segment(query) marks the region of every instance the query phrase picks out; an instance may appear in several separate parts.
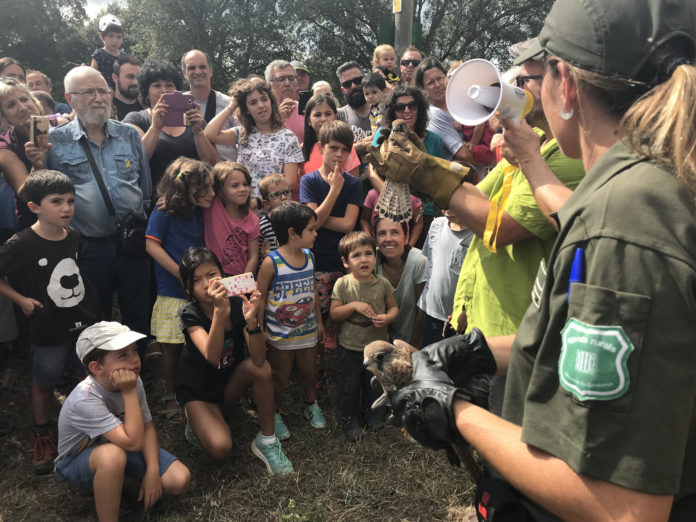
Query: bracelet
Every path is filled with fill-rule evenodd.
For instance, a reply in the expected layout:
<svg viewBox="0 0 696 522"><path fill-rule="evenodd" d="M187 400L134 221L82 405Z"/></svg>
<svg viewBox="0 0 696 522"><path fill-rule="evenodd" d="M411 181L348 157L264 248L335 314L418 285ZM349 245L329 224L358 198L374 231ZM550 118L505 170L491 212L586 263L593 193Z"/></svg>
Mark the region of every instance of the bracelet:
<svg viewBox="0 0 696 522"><path fill-rule="evenodd" d="M256 327L252 329L249 328L248 324L245 324L245 329L247 333L251 335L258 334L262 333L261 323L259 322L258 322Z"/></svg>

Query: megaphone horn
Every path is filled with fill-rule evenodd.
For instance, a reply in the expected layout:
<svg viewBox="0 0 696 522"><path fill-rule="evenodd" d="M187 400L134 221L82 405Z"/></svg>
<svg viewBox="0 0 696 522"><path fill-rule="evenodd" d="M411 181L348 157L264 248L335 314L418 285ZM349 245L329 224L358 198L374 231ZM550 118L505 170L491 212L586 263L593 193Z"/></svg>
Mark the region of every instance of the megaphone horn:
<svg viewBox="0 0 696 522"><path fill-rule="evenodd" d="M459 66L452 74L449 80L446 93L446 99L449 112L457 122L469 126L474 126L486 121L497 112L504 118L513 118L518 120L527 115L533 106L534 100L530 93L518 87L504 83L498 70L491 62L481 59L473 59Z"/></svg>

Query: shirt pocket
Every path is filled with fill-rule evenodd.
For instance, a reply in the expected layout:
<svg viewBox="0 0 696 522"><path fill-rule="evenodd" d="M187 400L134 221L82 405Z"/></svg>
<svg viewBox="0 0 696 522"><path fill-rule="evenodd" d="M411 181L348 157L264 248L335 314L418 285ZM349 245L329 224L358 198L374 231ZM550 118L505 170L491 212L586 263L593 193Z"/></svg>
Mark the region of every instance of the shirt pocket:
<svg viewBox="0 0 696 522"><path fill-rule="evenodd" d="M137 183L139 170L137 167L137 163L133 157L129 155L115 155L113 156L116 167L116 170L119 178L132 183Z"/></svg>
<svg viewBox="0 0 696 522"><path fill-rule="evenodd" d="M77 157L70 157L62 159L59 164L58 170L69 176L75 185L83 185L91 183L94 178L94 174L88 161L85 156Z"/></svg>

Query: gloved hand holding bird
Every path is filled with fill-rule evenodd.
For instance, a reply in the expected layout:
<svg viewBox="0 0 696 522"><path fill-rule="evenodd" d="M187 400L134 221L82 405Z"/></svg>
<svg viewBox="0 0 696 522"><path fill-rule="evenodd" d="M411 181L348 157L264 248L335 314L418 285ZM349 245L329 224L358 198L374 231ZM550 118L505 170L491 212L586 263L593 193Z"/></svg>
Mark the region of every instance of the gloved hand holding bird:
<svg viewBox="0 0 696 522"><path fill-rule="evenodd" d="M375 341L365 346L363 366L373 374L385 393L372 404L373 411L387 407L393 410L395 423L403 425L410 435L425 446L446 451L450 463L457 466L462 460L472 475L480 473L471 449L459 433L453 415L452 406L455 398L459 396L483 408L488 408L488 380L496 371L495 360L480 330L474 329L469 334L455 336L433 344L419 351L405 342L396 339L393 344L383 341Z"/></svg>

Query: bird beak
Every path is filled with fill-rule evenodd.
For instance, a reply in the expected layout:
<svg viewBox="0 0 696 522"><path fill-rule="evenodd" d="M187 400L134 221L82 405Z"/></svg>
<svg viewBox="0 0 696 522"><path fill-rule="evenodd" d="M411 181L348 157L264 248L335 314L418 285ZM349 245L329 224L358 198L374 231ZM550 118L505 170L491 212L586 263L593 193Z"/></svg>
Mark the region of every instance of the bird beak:
<svg viewBox="0 0 696 522"><path fill-rule="evenodd" d="M369 360L365 358L363 361L363 362L362 366L364 370L369 370L370 362Z"/></svg>

